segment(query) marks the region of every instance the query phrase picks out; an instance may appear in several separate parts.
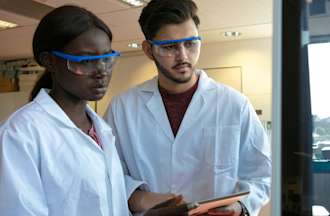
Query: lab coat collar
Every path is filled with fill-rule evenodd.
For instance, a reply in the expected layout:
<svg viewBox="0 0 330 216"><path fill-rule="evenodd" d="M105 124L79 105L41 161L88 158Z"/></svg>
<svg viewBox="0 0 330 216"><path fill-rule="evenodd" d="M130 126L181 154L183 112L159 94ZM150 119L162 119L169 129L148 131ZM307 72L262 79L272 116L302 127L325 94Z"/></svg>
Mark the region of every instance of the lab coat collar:
<svg viewBox="0 0 330 216"><path fill-rule="evenodd" d="M199 80L198 87L197 91L210 90L216 88L216 83L210 78L207 75L204 70L197 69L196 72L199 76ZM155 76L154 78L144 83L140 86L141 90L147 92L154 92L154 93L158 91L158 76Z"/></svg>
<svg viewBox="0 0 330 216"><path fill-rule="evenodd" d="M155 120L160 126L169 139L172 141L174 140L174 136L168 119L167 115L158 87L158 78L157 76L152 79L146 82L140 86L141 95L145 96L151 94L149 98L146 101L146 105L154 117ZM196 70L196 72L199 76L199 80L198 87L194 95L186 112L184 119L183 119L176 137L179 137L187 129L194 124L200 114L200 110L206 102L206 93L210 90L216 88L216 82L209 78L204 71L200 70ZM192 115L195 118L191 118Z"/></svg>
<svg viewBox="0 0 330 216"><path fill-rule="evenodd" d="M76 126L74 124L66 114L56 102L50 97L49 92L51 90L47 89L41 89L40 91L34 100L34 102L38 103L46 113L47 113L55 119L60 122L64 125L71 128L76 128Z"/></svg>
<svg viewBox="0 0 330 216"><path fill-rule="evenodd" d="M49 95L49 90L47 89L41 89L37 96L34 100L34 102L38 103L42 108L42 109L59 122L61 122L64 126L72 128L77 128L76 126L62 109ZM97 115L88 104L86 107L87 114L88 113L91 118L96 129L100 129L96 131L107 130L105 129L112 130L108 127L103 126L107 123L103 122L100 122L100 121L96 119Z"/></svg>
<svg viewBox="0 0 330 216"><path fill-rule="evenodd" d="M183 134L190 128L199 123L200 116L202 112L201 111L205 106L209 106L209 101L207 99L209 92L215 89L216 89L217 85L215 81L207 76L207 74L202 70L198 70L197 73L199 74L199 78L197 90L193 96L180 125L179 129L177 133L176 138L177 140Z"/></svg>
<svg viewBox="0 0 330 216"><path fill-rule="evenodd" d="M103 134L110 131L112 135L112 131L109 125L105 122L103 118L99 117L99 116L87 103L86 110L86 111L91 119L92 119L93 124L97 131L97 132L101 132L99 133Z"/></svg>

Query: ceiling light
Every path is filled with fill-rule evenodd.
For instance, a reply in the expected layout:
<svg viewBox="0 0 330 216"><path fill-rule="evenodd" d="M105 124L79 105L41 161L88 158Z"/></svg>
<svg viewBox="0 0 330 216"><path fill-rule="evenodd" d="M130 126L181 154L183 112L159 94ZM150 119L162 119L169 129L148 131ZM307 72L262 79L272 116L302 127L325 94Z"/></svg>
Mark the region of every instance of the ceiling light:
<svg viewBox="0 0 330 216"><path fill-rule="evenodd" d="M4 29L13 28L19 25L12 23L1 20L0 21L0 29Z"/></svg>
<svg viewBox="0 0 330 216"><path fill-rule="evenodd" d="M227 37L237 37L241 36L241 33L240 32L232 31L228 31L224 33L224 36Z"/></svg>
<svg viewBox="0 0 330 216"><path fill-rule="evenodd" d="M145 3L144 2L143 0L120 0L123 2L132 6L137 7L141 6Z"/></svg>
<svg viewBox="0 0 330 216"><path fill-rule="evenodd" d="M128 47L136 49L139 49L141 47L140 44L133 42L134 43L130 43L129 42Z"/></svg>

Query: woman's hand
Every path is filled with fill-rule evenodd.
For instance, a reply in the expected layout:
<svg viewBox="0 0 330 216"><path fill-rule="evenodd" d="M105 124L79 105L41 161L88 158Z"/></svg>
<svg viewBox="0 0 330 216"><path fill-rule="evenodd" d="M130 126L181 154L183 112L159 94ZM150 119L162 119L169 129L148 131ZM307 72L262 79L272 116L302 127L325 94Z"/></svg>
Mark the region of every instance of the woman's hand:
<svg viewBox="0 0 330 216"><path fill-rule="evenodd" d="M183 199L181 195L180 195L159 204L158 204L147 211L144 215L145 216L188 216L189 209L190 210L195 208L199 205L193 204L183 203Z"/></svg>
<svg viewBox="0 0 330 216"><path fill-rule="evenodd" d="M166 194L156 193L138 190L136 190L131 196L128 202L130 210L133 212L139 212L137 213L143 212L156 206L156 205L169 200L173 198L178 198L173 194ZM182 196L181 198L180 203L182 200Z"/></svg>

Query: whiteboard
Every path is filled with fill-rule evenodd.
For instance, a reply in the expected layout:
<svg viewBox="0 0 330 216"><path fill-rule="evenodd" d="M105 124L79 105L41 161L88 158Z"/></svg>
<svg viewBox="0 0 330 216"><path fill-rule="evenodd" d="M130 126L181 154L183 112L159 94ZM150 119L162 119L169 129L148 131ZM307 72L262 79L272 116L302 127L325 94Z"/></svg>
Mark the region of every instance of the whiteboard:
<svg viewBox="0 0 330 216"><path fill-rule="evenodd" d="M216 81L220 83L228 85L241 92L243 92L242 80L242 76L241 67L237 66L233 66L235 67L223 67L211 68L207 68L203 69L208 75L208 76L212 78Z"/></svg>

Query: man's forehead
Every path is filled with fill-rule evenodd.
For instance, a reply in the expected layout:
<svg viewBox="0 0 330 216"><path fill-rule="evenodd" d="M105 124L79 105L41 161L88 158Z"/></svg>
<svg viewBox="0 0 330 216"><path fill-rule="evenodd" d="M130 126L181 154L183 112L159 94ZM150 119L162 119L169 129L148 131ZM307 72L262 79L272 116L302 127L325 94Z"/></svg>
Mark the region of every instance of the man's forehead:
<svg viewBox="0 0 330 216"><path fill-rule="evenodd" d="M199 35L198 34L198 30L195 24L192 19L190 19L185 22L178 24L167 24L160 28L153 39L154 40L175 40Z"/></svg>

